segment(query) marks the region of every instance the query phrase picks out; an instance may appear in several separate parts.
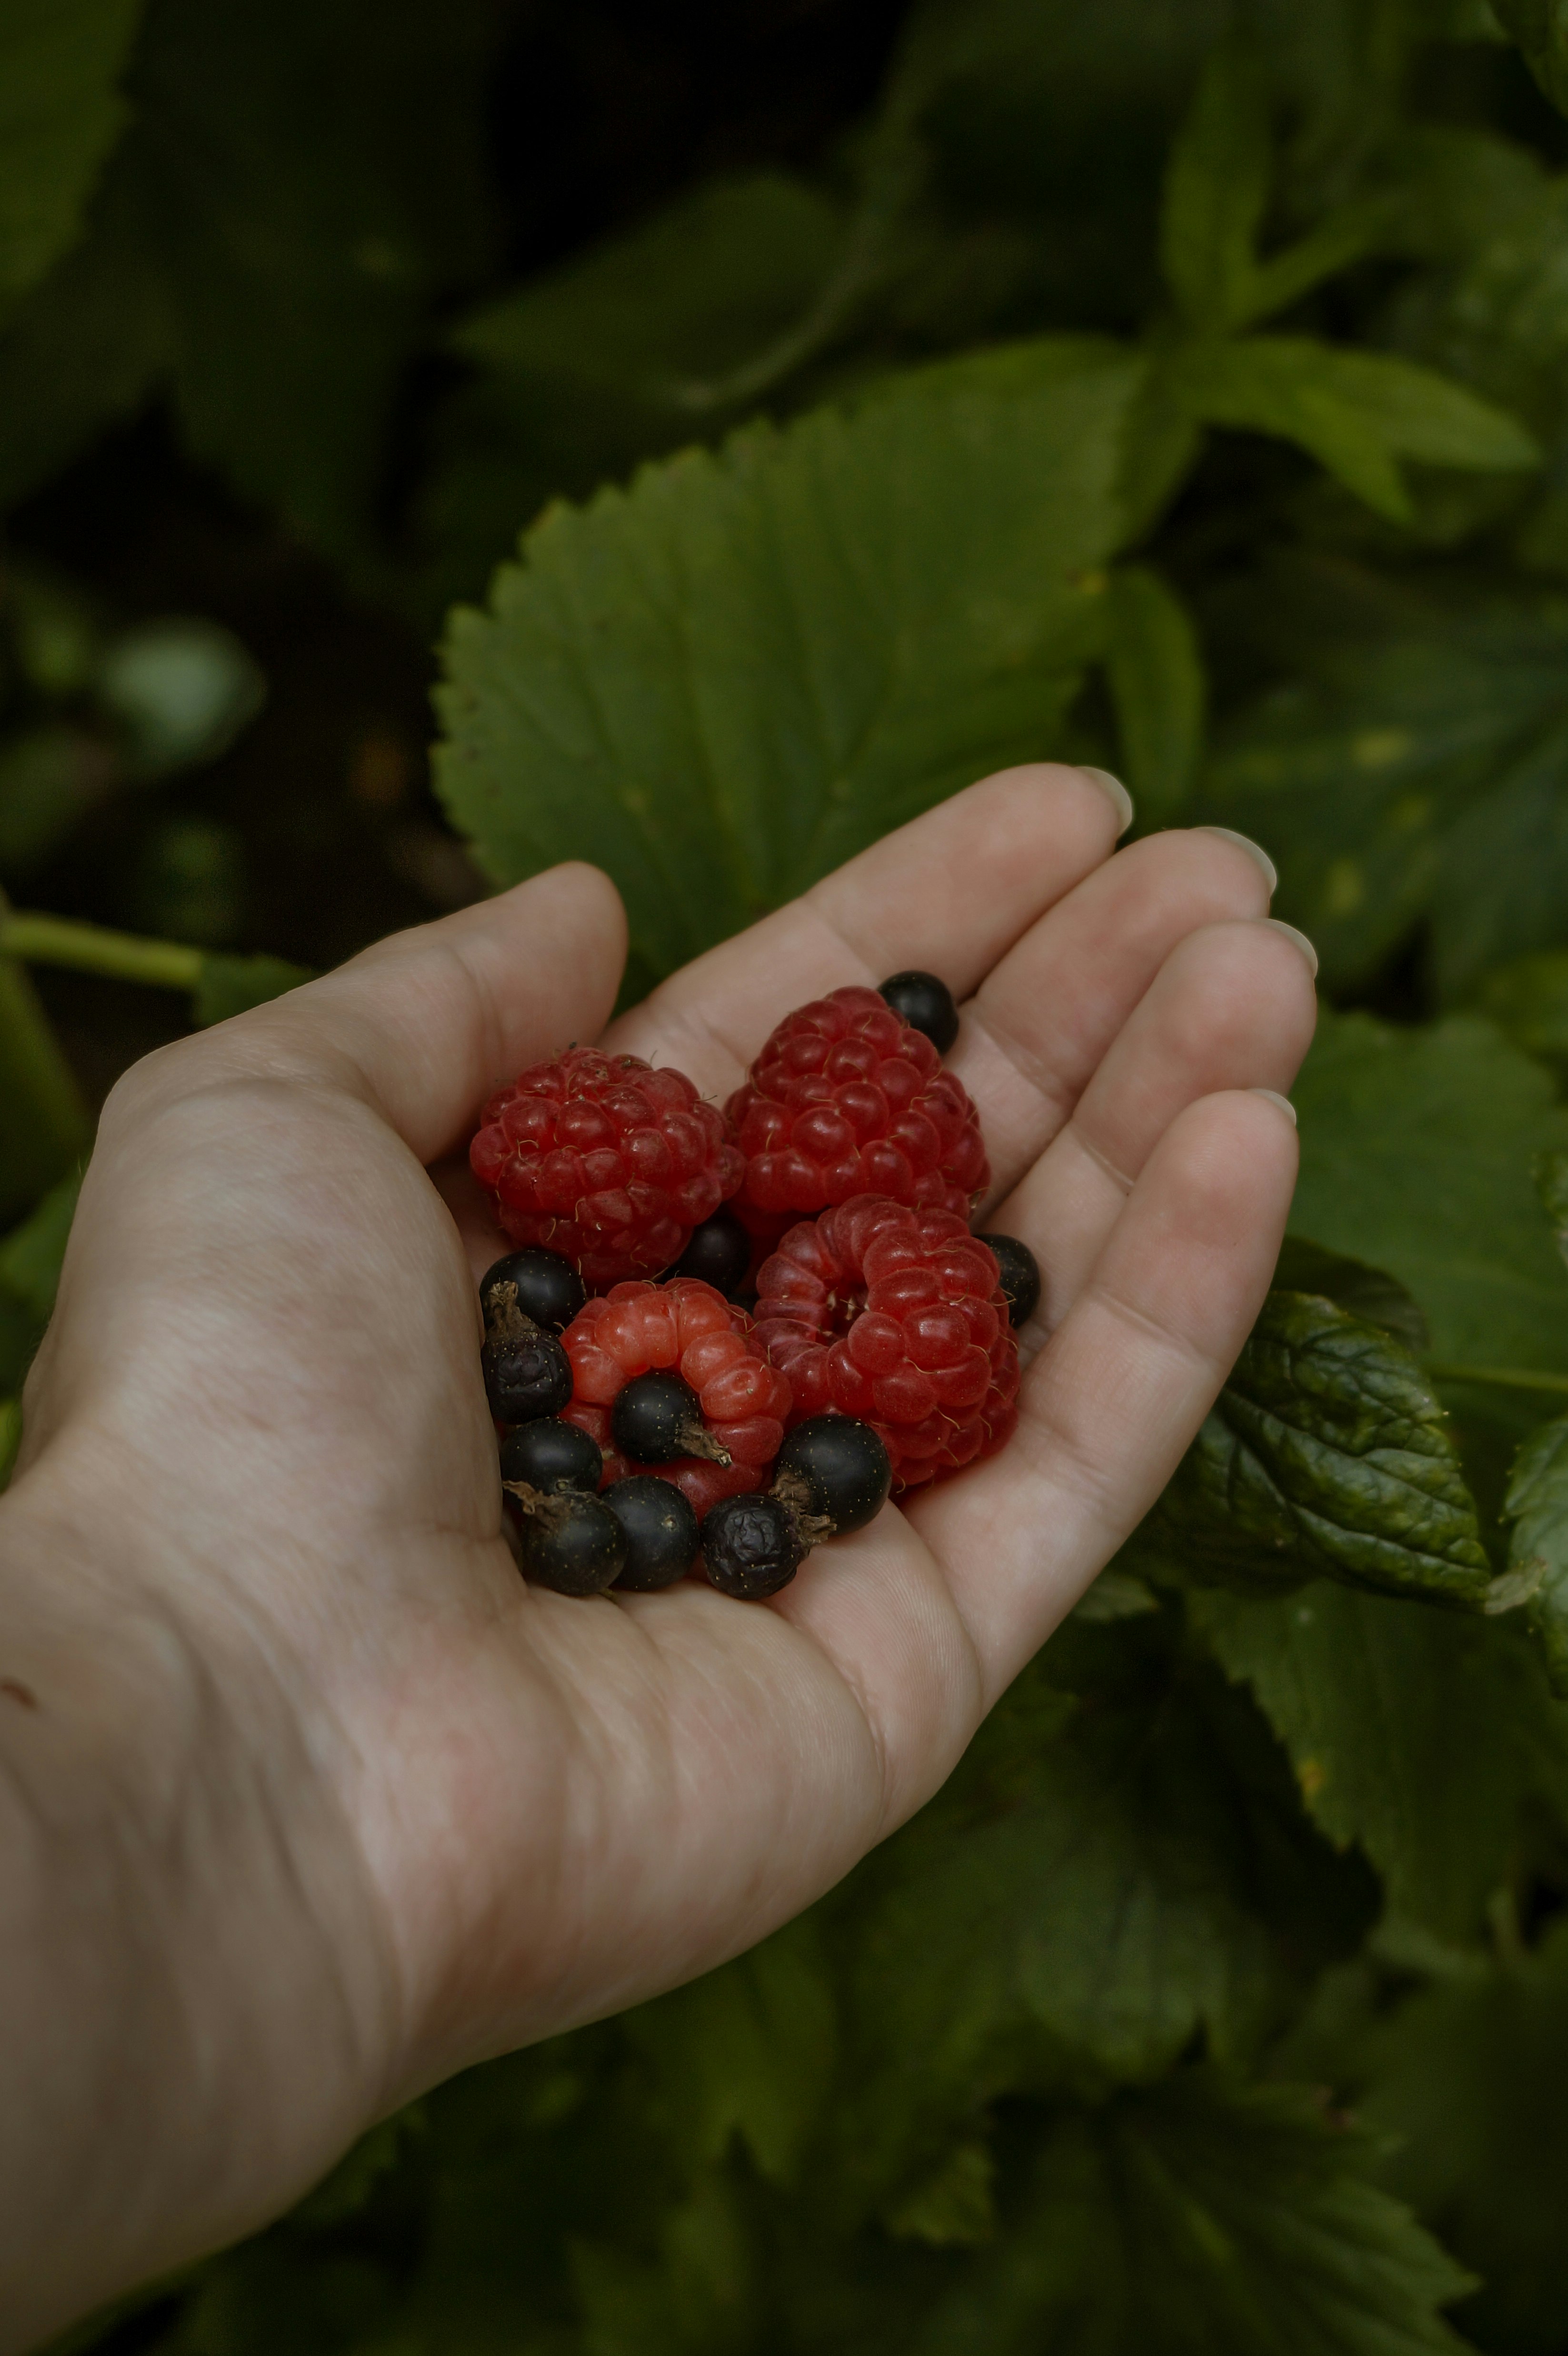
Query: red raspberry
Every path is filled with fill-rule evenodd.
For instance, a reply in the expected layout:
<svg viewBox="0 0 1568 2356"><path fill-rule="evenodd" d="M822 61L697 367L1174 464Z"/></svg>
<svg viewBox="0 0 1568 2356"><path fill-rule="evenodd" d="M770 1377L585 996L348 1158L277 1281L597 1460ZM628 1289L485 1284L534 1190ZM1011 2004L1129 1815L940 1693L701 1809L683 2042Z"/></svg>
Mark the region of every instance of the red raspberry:
<svg viewBox="0 0 1568 2356"><path fill-rule="evenodd" d="M869 988L847 987L794 1012L773 1031L727 1109L746 1160L745 1178L732 1206L759 1242L772 1243L800 1217L869 1193L902 1204L950 1211L965 1223L990 1174L976 1113L960 1080L944 1069L936 1048Z"/></svg>
<svg viewBox="0 0 1568 2356"><path fill-rule="evenodd" d="M637 1471L669 1479L685 1493L700 1518L720 1497L765 1488L782 1441L792 1397L788 1379L767 1362L747 1313L699 1279L677 1279L659 1287L645 1281L618 1282L604 1298L589 1301L561 1336L573 1370L573 1399L563 1417L591 1434L605 1452L606 1482ZM655 1368L675 1370L697 1393L705 1425L733 1460L729 1468L689 1456L667 1464L634 1465L614 1449L610 1431L610 1408L624 1384Z"/></svg>
<svg viewBox="0 0 1568 2356"><path fill-rule="evenodd" d="M656 1069L638 1057L574 1049L522 1073L487 1102L469 1155L475 1174L492 1195L501 1227L514 1244L544 1246L571 1260L590 1287L599 1291L621 1280L657 1272L679 1258L693 1227L707 1219L739 1183L743 1165L717 1108L702 1101L693 1082L671 1066Z"/></svg>
<svg viewBox="0 0 1568 2356"><path fill-rule="evenodd" d="M890 1451L896 1488L908 1489L997 1451L1016 1429L1019 1365L995 1256L951 1211L911 1208L864 1194L790 1230L761 1271L756 1330L772 1363L788 1374L794 1397L791 1422L834 1410L872 1423Z"/></svg>

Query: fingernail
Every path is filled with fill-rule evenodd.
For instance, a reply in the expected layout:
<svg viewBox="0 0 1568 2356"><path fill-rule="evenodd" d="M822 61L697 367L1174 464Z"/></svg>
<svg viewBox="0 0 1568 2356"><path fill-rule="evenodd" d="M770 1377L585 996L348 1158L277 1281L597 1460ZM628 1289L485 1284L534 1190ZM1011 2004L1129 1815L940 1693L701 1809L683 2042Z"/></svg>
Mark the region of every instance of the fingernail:
<svg viewBox="0 0 1568 2356"><path fill-rule="evenodd" d="M1249 856L1264 873L1271 898L1277 884L1277 869L1269 855L1253 841L1236 830L1220 825L1204 825L1192 830L1210 832L1233 844Z"/></svg>
<svg viewBox="0 0 1568 2356"><path fill-rule="evenodd" d="M1256 1094L1279 1108L1289 1119L1293 1127L1298 1126L1296 1109L1288 1098L1278 1092L1264 1087L1253 1087L1248 1092Z"/></svg>
<svg viewBox="0 0 1568 2356"><path fill-rule="evenodd" d="M1315 979L1317 973L1319 961L1315 947L1305 934L1282 920L1270 917L1257 920L1271 926L1292 941L1307 960L1311 974Z"/></svg>
<svg viewBox="0 0 1568 2356"><path fill-rule="evenodd" d="M1135 807L1130 792L1118 777L1103 768L1088 765L1078 765L1083 774L1095 783L1109 796L1118 813L1117 838L1125 833L1134 821Z"/></svg>

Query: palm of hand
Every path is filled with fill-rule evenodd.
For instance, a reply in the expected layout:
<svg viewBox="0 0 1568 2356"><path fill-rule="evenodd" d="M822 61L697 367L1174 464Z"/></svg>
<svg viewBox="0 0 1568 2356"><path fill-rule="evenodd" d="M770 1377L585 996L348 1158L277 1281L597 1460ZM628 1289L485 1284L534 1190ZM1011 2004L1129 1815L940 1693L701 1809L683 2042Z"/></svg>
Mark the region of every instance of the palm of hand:
<svg viewBox="0 0 1568 2356"><path fill-rule="evenodd" d="M494 1440L479 1383L474 1275L503 1249L460 1162L424 1172L462 1146L489 1086L604 1023L620 977L621 913L603 878L570 869L376 951L290 1000L150 1060L112 1101L72 1243L59 1311L28 1399L28 1460L106 1468L126 1528L156 1532L134 1575L227 1689L282 1695L295 1753L327 1787L359 1929L381 1953L385 2025L357 2099L382 2106L465 2062L628 2004L726 1958L812 1901L939 1785L986 1711L1155 1498L1221 1382L1267 1285L1295 1175L1294 1135L1277 1109L1246 1090L1287 1088L1312 1031L1311 976L1296 943L1266 923L1267 884L1252 856L1212 833L1157 836L1109 862L1116 819L1104 791L1075 770L1011 771L916 822L790 908L692 966L609 1033L610 1044L675 1063L720 1098L781 1012L816 994L915 963L941 971L970 1003L954 1064L978 1102L997 1182L989 1221L1030 1241L1045 1270L1044 1346L1025 1377L1020 1433L1002 1455L819 1553L769 1606L740 1606L693 1582L662 1594L575 1601L523 1586L502 1536Z"/></svg>

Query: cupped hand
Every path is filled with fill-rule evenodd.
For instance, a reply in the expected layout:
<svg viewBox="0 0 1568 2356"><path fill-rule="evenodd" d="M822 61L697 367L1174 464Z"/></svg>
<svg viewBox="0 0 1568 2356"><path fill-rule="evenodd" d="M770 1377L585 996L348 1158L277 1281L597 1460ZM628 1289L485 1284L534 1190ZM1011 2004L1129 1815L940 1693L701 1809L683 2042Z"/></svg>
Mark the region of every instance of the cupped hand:
<svg viewBox="0 0 1568 2356"><path fill-rule="evenodd" d="M663 1593L571 1600L523 1584L504 1536L496 1445L480 1382L475 1274L503 1249L461 1160L482 1098L521 1066L604 1031L623 967L624 917L603 877L572 866L371 950L335 975L137 1066L111 1097L83 1191L54 1323L28 1387L24 1465L4 1508L25 1577L0 1663L0 1727L31 1790L46 1789L48 1740L111 1762L116 1785L113 1884L133 1915L145 2067L123 2064L150 2155L144 2191L89 2294L248 2226L296 2195L368 2120L462 2064L630 2004L735 1954L824 1891L938 1788L990 1706L1154 1501L1214 1398L1265 1292L1295 1181L1296 1136L1283 1105L1315 1019L1306 945L1266 917L1269 884L1257 855L1216 831L1166 832L1112 856L1121 816L1091 775L1043 765L1004 773L954 798L672 980L606 1033L607 1044L677 1066L720 1101L782 1013L833 988L920 965L951 982L965 1017L950 1062L977 1102L996 1180L984 1221L1030 1243L1046 1279L1015 1439L1002 1453L820 1550L769 1604L741 1605L692 1580Z"/></svg>

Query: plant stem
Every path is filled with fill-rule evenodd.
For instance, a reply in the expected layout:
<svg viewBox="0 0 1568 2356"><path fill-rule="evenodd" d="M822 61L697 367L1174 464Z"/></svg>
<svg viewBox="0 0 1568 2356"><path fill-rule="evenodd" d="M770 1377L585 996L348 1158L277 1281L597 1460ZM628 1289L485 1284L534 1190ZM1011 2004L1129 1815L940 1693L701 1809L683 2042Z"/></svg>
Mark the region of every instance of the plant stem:
<svg viewBox="0 0 1568 2356"><path fill-rule="evenodd" d="M181 944L142 937L43 914L6 912L0 914L0 957L48 965L187 992L199 983L204 952Z"/></svg>
<svg viewBox="0 0 1568 2356"><path fill-rule="evenodd" d="M1459 1383L1534 1391L1568 1397L1568 1376L1527 1370L1428 1362L1426 1371L1435 1380L1446 1383Z"/></svg>
<svg viewBox="0 0 1568 2356"><path fill-rule="evenodd" d="M8 1218L26 1209L86 1151L92 1131L90 1112L73 1074L26 972L4 949L5 926L11 921L7 905L0 894L0 1217Z"/></svg>

